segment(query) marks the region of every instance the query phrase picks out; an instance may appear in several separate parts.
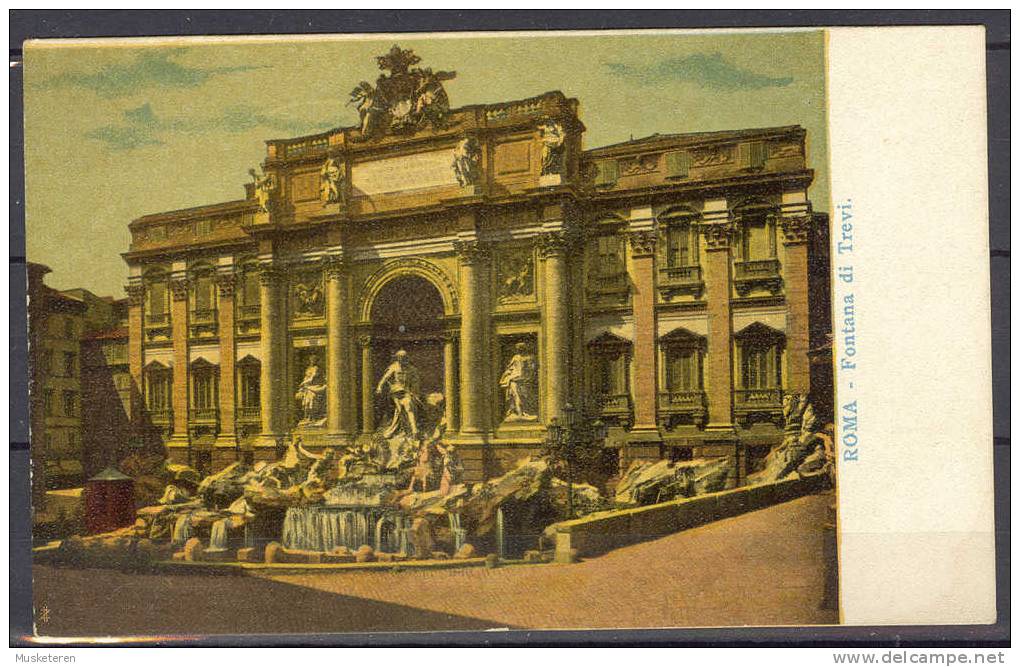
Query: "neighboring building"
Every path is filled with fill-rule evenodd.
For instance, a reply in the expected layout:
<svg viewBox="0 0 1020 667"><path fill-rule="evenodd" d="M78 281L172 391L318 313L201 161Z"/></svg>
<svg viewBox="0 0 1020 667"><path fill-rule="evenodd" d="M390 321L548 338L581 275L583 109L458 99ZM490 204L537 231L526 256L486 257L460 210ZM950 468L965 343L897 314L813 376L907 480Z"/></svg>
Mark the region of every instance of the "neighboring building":
<svg viewBox="0 0 1020 667"><path fill-rule="evenodd" d="M535 98L455 109L435 108L446 94L363 108L363 126L267 142L267 157L243 199L142 217L130 223L128 337L135 427L165 442L170 458L209 471L235 460L272 460L279 438L296 432L310 448L368 439L393 407L376 387L395 350L405 349L422 375L422 393L443 392L449 441L457 443L469 481L498 474L541 446L548 422L585 397L599 397L603 417L612 424L609 445L622 467L637 459L732 456L741 477L759 465L770 447L782 441L782 396L812 389L808 352L828 330L827 322L811 324L810 294L829 289L816 283L828 251L827 218L813 212L806 193L814 174L805 164L805 130L796 126L649 137L585 151L577 101L555 91ZM422 89L392 83L434 74L398 66L377 84L388 91ZM296 399L295 392L316 377L325 389L321 407ZM523 370L514 395L503 370Z"/></svg>
<svg viewBox="0 0 1020 667"><path fill-rule="evenodd" d="M129 453L134 437L129 416L131 408L131 382L128 357L127 300L108 301L110 308L105 327L86 332L81 341L82 375L81 379L83 411L82 420L82 438L86 445L83 458L86 474L90 476L118 463ZM96 325L105 323L97 319Z"/></svg>

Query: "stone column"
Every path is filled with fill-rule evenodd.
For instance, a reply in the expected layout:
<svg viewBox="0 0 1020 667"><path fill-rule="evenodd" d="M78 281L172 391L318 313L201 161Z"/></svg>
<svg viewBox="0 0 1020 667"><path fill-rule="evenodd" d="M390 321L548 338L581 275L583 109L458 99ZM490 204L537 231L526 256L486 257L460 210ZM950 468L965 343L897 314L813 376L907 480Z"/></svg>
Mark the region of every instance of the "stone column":
<svg viewBox="0 0 1020 667"><path fill-rule="evenodd" d="M326 288L327 344L326 357L327 407L327 419L328 431L331 436L345 442L349 442L354 434L356 427L350 420L351 412L347 406L352 392L350 355L347 344L348 308L345 297L346 273L342 259L338 256L331 256L326 259L325 269L327 282Z"/></svg>
<svg viewBox="0 0 1020 667"><path fill-rule="evenodd" d="M374 397L375 383L373 360L372 337L367 335L359 337L358 342L361 349L361 398L362 420L361 433L367 435L373 433L375 429L375 401Z"/></svg>
<svg viewBox="0 0 1020 667"><path fill-rule="evenodd" d="M235 461L237 441L235 428L236 394L235 309L234 305L235 285L235 276L232 266L221 267L216 276L218 291L218 332L220 352L220 370L218 403L219 427L212 461L214 469L219 469Z"/></svg>
<svg viewBox="0 0 1020 667"><path fill-rule="evenodd" d="M170 285L172 293L171 314L171 327L173 370L172 385L173 433L167 444L169 459L175 463L188 463L188 450L190 439L188 430L189 408L189 363L188 340L189 334L188 311L188 281L185 275L175 275L171 278Z"/></svg>
<svg viewBox="0 0 1020 667"><path fill-rule="evenodd" d="M797 217L783 217L780 221L784 238L785 254L782 268L787 306L786 330L787 378L786 391L806 394L810 392L809 331L808 242L812 219L809 215Z"/></svg>
<svg viewBox="0 0 1020 667"><path fill-rule="evenodd" d="M145 287L140 283L130 284L125 288L129 298L128 313L128 362L131 381L130 400L130 417L134 436L140 436L140 427L142 423L145 409L144 396L144 383L143 370L144 366L143 349L144 331L143 308Z"/></svg>
<svg viewBox="0 0 1020 667"><path fill-rule="evenodd" d="M544 315L542 324L545 342L545 357L542 366L545 370L545 420L556 418L562 422L564 407L567 401L567 388L569 384L570 331L569 312L570 291L567 282L567 257L568 243L564 232L549 232L540 237L539 251L544 260Z"/></svg>
<svg viewBox="0 0 1020 667"><path fill-rule="evenodd" d="M711 211L707 205L700 231L705 240L705 280L708 326L707 356L705 366L708 401L708 421L707 430L733 431L733 365L731 299L731 269L730 246L733 230L723 201L720 208Z"/></svg>
<svg viewBox="0 0 1020 667"><path fill-rule="evenodd" d="M444 375L445 417L448 433L457 433L459 423L457 402L456 358L457 337L453 334L446 334L443 339Z"/></svg>
<svg viewBox="0 0 1020 667"><path fill-rule="evenodd" d="M629 238L631 253L631 276L634 287L632 302L634 322L634 342L632 364L633 379L634 423L632 431L653 431L657 434L657 395L656 350L655 277L654 256L657 233L653 230L631 231ZM654 453L656 459L658 455L657 449Z"/></svg>
<svg viewBox="0 0 1020 667"><path fill-rule="evenodd" d="M257 446L265 448L275 447L276 439L286 433L286 405L284 401L286 362L285 357L286 335L286 315L283 302L282 289L285 277L278 267L263 266L260 275L260 348L261 354L260 403L262 430ZM272 457L263 455L257 458L261 460Z"/></svg>
<svg viewBox="0 0 1020 667"><path fill-rule="evenodd" d="M460 263L461 316L460 367L460 404L461 410L460 433L465 435L486 433L491 430L490 409L491 386L488 380L489 350L487 345L488 309L489 305L487 296L489 257L487 250L476 241L461 241L457 246Z"/></svg>

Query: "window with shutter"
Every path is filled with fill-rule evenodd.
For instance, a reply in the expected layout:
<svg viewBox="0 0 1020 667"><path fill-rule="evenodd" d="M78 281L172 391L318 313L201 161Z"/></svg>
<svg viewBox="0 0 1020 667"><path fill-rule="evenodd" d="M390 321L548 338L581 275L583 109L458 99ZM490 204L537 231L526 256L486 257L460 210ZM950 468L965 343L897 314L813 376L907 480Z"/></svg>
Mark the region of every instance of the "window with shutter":
<svg viewBox="0 0 1020 667"><path fill-rule="evenodd" d="M618 163L615 159L599 160L594 163L596 171L595 182L595 186L610 186L615 184L619 179L619 170Z"/></svg>
<svg viewBox="0 0 1020 667"><path fill-rule="evenodd" d="M739 162L742 169L749 170L759 170L764 168L767 158L767 147L765 143L761 141L753 141L739 144Z"/></svg>
<svg viewBox="0 0 1020 667"><path fill-rule="evenodd" d="M666 177L677 179L689 177L692 162L690 153L686 151L671 152L666 154Z"/></svg>

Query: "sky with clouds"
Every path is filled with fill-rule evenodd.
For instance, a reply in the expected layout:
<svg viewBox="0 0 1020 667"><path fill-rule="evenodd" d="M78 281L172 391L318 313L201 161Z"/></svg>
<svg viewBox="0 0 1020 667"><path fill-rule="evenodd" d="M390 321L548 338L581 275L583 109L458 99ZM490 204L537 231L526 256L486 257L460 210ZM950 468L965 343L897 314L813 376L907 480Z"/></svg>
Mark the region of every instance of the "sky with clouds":
<svg viewBox="0 0 1020 667"><path fill-rule="evenodd" d="M374 58L396 42L422 56L423 66L457 71L457 77L446 84L453 106L520 99L557 89L580 100L580 115L587 128L584 146L593 147L656 133L689 132L799 124L808 129L808 163L817 173L810 194L818 210L828 210L825 121L823 36L819 31L523 36L367 37L231 41L99 42L72 44L29 43L25 52L26 214L28 259L51 266L48 284L58 288L84 287L98 294L121 296L128 271L120 256L129 246L128 222L140 215L241 198L248 168L265 158L265 140L312 133L357 122L356 110L346 105L350 90L362 80L374 81L378 73Z"/></svg>

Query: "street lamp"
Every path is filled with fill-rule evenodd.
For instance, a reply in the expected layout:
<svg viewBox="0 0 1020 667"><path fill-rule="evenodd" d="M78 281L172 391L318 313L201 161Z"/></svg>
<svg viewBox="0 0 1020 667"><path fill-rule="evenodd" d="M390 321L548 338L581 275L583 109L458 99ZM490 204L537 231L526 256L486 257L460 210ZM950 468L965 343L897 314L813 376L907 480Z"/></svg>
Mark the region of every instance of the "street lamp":
<svg viewBox="0 0 1020 667"><path fill-rule="evenodd" d="M574 518L573 479L578 447L583 446L589 449L602 446L608 434L608 426L600 420L589 422L586 416L579 415L578 410L568 402L563 409L563 423L556 417L551 418L546 428L546 447L553 457L566 463L568 518Z"/></svg>

